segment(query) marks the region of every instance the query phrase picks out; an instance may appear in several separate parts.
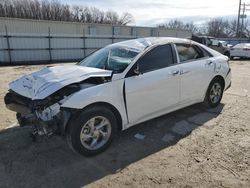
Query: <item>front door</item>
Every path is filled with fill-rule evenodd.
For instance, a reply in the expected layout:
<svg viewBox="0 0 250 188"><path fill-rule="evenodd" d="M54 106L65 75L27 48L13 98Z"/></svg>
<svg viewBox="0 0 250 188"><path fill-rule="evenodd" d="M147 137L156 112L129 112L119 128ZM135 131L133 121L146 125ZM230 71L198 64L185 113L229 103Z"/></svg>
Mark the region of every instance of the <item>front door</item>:
<svg viewBox="0 0 250 188"><path fill-rule="evenodd" d="M164 45L158 46L148 52L141 58L137 61L138 65L134 66L132 69L138 66L139 68L140 75L132 75L126 78L125 79L125 89L128 118L130 123L134 123L141 122L145 120L150 119L156 116L163 114L170 109L174 107L178 104L180 97L180 90L179 92L180 84L180 74L179 66L174 63L172 49L171 44Z"/></svg>

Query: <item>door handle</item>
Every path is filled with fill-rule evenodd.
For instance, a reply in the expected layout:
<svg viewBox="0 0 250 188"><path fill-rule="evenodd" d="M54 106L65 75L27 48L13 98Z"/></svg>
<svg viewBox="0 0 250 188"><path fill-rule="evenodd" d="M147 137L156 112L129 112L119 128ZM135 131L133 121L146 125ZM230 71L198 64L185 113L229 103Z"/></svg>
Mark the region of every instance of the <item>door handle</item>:
<svg viewBox="0 0 250 188"><path fill-rule="evenodd" d="M178 70L174 70L176 71L172 71L171 74L172 75L174 76L179 74L180 71Z"/></svg>

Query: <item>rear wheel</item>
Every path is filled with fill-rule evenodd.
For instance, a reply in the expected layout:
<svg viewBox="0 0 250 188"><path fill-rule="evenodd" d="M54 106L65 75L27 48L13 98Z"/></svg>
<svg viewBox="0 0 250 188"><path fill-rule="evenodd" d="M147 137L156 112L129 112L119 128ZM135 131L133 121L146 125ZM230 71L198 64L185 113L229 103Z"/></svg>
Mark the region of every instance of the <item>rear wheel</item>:
<svg viewBox="0 0 250 188"><path fill-rule="evenodd" d="M94 106L82 111L70 120L67 131L67 141L71 148L77 152L81 154L86 156L90 156L98 154L107 149L117 134L117 121L112 111L106 107L98 106Z"/></svg>
<svg viewBox="0 0 250 188"><path fill-rule="evenodd" d="M223 83L220 78L215 78L210 84L208 88L204 102L205 106L207 106L209 108L213 108L217 107L220 103L223 95L224 87Z"/></svg>

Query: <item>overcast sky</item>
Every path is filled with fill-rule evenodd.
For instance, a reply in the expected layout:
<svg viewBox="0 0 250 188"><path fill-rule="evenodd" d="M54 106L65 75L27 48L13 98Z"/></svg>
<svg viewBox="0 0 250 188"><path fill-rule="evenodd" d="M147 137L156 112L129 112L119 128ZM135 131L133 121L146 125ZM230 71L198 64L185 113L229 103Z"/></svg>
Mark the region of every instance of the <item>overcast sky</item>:
<svg viewBox="0 0 250 188"><path fill-rule="evenodd" d="M142 26L153 26L165 22L170 19L178 18L186 22L189 21L194 21L195 24L201 24L207 20L212 17L224 17L222 16L231 17L237 15L239 0L62 0L69 4L78 5L82 5L93 6L103 10L112 10L118 12L118 13L127 12L131 13L134 16L135 20L134 24Z"/></svg>

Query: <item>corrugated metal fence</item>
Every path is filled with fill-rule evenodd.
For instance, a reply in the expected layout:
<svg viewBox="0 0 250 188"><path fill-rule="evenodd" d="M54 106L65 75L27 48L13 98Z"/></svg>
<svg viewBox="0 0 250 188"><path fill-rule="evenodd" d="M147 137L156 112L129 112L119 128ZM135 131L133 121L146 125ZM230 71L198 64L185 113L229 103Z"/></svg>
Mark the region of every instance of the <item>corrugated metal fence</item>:
<svg viewBox="0 0 250 188"><path fill-rule="evenodd" d="M144 27L117 26L97 24L87 24L63 22L28 20L18 19L0 18L0 65L26 64L48 62L78 61L94 51L107 45L113 43L136 38L154 36L182 37L183 38L190 37L191 35L190 31L180 30L173 30Z"/></svg>
<svg viewBox="0 0 250 188"><path fill-rule="evenodd" d="M234 45L241 43L250 43L250 39L248 38L219 38L219 40L225 41L229 44Z"/></svg>

